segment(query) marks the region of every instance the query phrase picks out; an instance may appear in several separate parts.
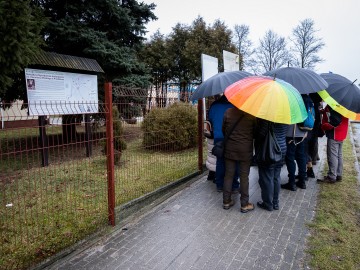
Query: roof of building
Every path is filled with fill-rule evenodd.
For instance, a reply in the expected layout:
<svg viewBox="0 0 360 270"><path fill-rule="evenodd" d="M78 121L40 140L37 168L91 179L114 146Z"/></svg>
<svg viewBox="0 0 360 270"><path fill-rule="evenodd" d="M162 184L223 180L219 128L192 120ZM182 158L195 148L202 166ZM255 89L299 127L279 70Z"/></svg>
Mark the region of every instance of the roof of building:
<svg viewBox="0 0 360 270"><path fill-rule="evenodd" d="M51 52L41 52L34 57L31 64L34 65L47 66L77 70L100 73L104 73L104 71L101 67L96 60L87 58L68 55Z"/></svg>

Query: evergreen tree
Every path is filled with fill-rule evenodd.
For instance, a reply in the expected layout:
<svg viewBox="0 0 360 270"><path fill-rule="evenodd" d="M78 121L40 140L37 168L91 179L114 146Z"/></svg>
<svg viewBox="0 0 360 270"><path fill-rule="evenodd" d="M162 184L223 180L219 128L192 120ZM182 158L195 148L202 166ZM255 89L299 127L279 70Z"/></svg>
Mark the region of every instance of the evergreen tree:
<svg viewBox="0 0 360 270"><path fill-rule="evenodd" d="M126 84L129 86L143 86L147 84L149 78L144 64L137 59L137 51L141 48L146 32L145 24L157 18L152 11L156 6L152 4L139 3L134 0L121 1L117 0L89 0L85 1L81 0L32 0L38 3L43 10L45 15L50 18L50 22L45 28L43 32L47 46L47 50L54 51L60 53L96 59L106 73L106 79L110 81L116 79L120 83Z"/></svg>
<svg viewBox="0 0 360 270"><path fill-rule="evenodd" d="M17 80L24 76L22 72L24 67L30 63L33 56L40 51L40 46L43 42L40 32L46 21L42 14L38 8L30 4L30 0L16 1L0 0L0 37L1 35L0 44L0 99L9 102L19 98L23 98L25 93L24 88L20 91L11 90Z"/></svg>

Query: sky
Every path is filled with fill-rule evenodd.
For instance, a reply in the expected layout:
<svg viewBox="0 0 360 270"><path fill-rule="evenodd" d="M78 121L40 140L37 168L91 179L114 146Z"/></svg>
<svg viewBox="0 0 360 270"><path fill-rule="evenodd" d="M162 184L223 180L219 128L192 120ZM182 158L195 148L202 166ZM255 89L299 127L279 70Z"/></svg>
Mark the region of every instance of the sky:
<svg viewBox="0 0 360 270"><path fill-rule="evenodd" d="M315 71L319 73L331 72L339 74L353 81L357 79L356 84L360 85L360 0L260 0L225 0L221 1L203 0L142 0L138 2L153 3L157 5L154 11L159 20L147 24L148 37L159 29L161 34L169 34L177 23L189 25L199 16L203 17L206 23L210 25L218 18L233 30L235 24L244 24L250 27L250 39L256 47L259 39L263 37L267 30L272 30L282 37L289 37L299 22L307 18L313 19L317 30L316 36L323 39L325 46L318 55L326 61L317 65Z"/></svg>

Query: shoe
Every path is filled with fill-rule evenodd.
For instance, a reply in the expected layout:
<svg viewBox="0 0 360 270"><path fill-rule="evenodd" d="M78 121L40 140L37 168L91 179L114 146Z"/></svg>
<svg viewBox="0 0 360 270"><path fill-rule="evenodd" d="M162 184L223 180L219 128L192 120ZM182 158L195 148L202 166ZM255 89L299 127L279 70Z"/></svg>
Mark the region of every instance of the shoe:
<svg viewBox="0 0 360 270"><path fill-rule="evenodd" d="M295 179L299 179L299 175L295 175Z"/></svg>
<svg viewBox="0 0 360 270"><path fill-rule="evenodd" d="M312 161L312 165L316 165L317 163L317 161Z"/></svg>
<svg viewBox="0 0 360 270"><path fill-rule="evenodd" d="M330 178L327 176L326 176L322 179L317 179L317 182L322 183L327 183L332 184L336 183L336 180L334 180Z"/></svg>
<svg viewBox="0 0 360 270"><path fill-rule="evenodd" d="M245 206L241 206L240 210L242 213L246 213L255 209L255 208L254 204L250 203L249 203Z"/></svg>
<svg viewBox="0 0 360 270"><path fill-rule="evenodd" d="M342 180L342 176L337 176L336 179L337 182L341 182Z"/></svg>
<svg viewBox="0 0 360 270"><path fill-rule="evenodd" d="M221 188L217 188L217 192L221 193L222 191L223 193L223 189Z"/></svg>
<svg viewBox="0 0 360 270"><path fill-rule="evenodd" d="M233 201L232 199L231 201L227 203L223 203L223 209L227 210L231 208L235 203L234 199Z"/></svg>
<svg viewBox="0 0 360 270"><path fill-rule="evenodd" d="M257 205L258 207L268 211L272 211L273 209L274 208L270 208L266 206L264 202L257 202Z"/></svg>
<svg viewBox="0 0 360 270"><path fill-rule="evenodd" d="M314 172L312 168L308 168L307 173L307 177L311 178L315 178L315 176Z"/></svg>
<svg viewBox="0 0 360 270"><path fill-rule="evenodd" d="M279 210L279 204L273 204L273 209L275 210Z"/></svg>
<svg viewBox="0 0 360 270"><path fill-rule="evenodd" d="M298 188L302 189L306 189L306 184L299 181L298 180L295 184Z"/></svg>
<svg viewBox="0 0 360 270"><path fill-rule="evenodd" d="M292 191L296 191L297 189L295 185L291 185L289 182L285 184L281 184L281 188L286 189Z"/></svg>

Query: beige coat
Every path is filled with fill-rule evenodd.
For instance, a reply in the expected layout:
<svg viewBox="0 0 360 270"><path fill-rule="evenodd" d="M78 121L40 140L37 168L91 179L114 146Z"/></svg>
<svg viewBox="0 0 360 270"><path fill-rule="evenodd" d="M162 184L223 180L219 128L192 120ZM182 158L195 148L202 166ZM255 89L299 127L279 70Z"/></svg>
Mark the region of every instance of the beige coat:
<svg viewBox="0 0 360 270"><path fill-rule="evenodd" d="M228 132L229 132L233 124L242 116L240 121L230 135L226 143L225 150L225 158L229 159L242 161L251 160L253 155L253 144L256 125L256 119L255 117L240 110L236 108L229 108L224 115L222 129L225 137Z"/></svg>

